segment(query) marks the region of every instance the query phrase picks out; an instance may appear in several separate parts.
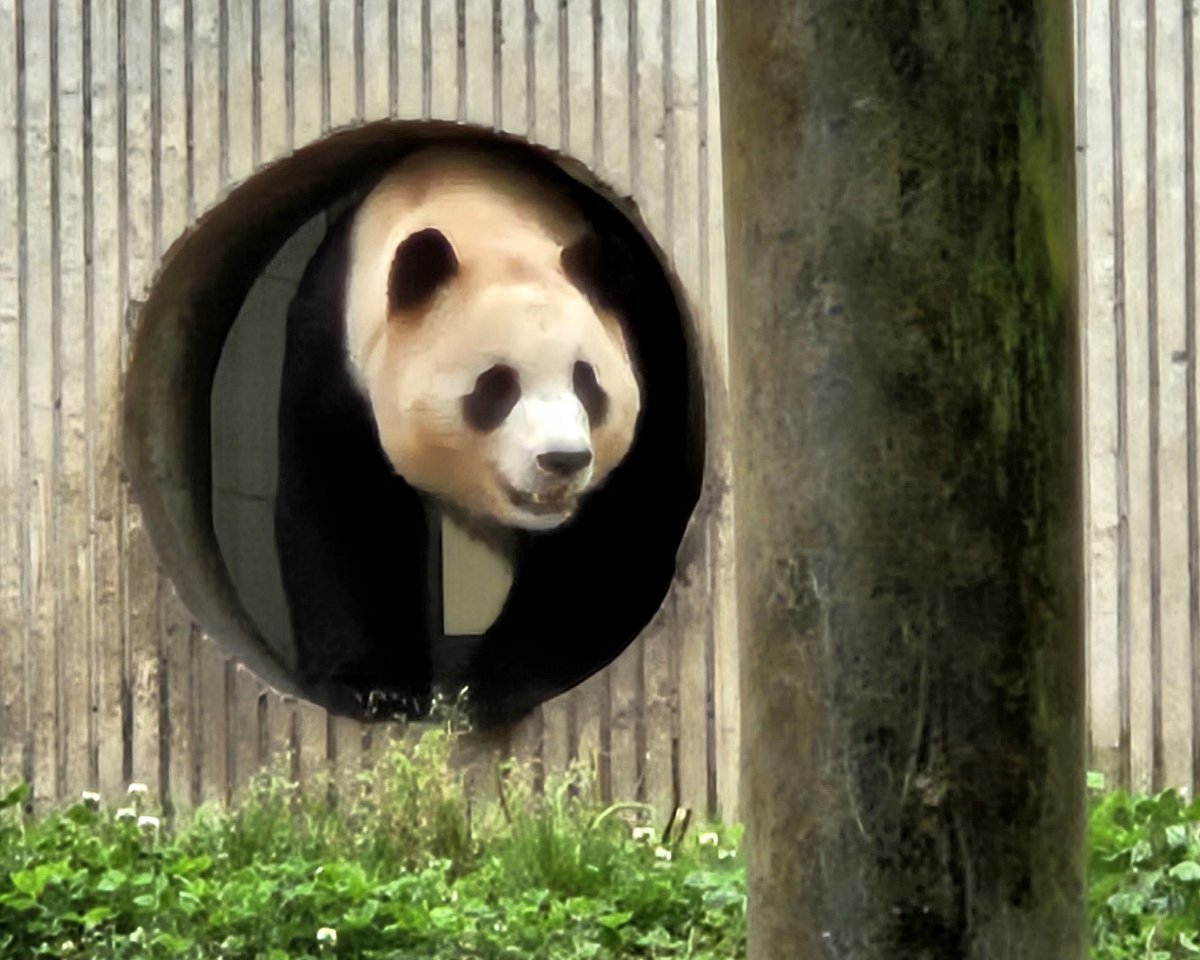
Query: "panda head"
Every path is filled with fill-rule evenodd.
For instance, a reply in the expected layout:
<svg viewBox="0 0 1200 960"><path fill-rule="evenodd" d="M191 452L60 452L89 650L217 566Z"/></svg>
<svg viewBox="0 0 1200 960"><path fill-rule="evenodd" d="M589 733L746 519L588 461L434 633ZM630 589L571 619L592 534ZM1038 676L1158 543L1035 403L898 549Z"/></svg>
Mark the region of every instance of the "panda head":
<svg viewBox="0 0 1200 960"><path fill-rule="evenodd" d="M368 395L383 449L396 472L414 487L443 500L478 521L531 530L550 530L569 520L588 491L595 489L624 457L632 444L640 406L640 390L618 317L606 305L603 245L587 232L563 244L541 225L505 216L490 222L486 203L477 210L478 218L446 216L439 225L409 224L378 239L360 234L356 241L373 251L376 283L353 285L348 309L352 363Z"/></svg>

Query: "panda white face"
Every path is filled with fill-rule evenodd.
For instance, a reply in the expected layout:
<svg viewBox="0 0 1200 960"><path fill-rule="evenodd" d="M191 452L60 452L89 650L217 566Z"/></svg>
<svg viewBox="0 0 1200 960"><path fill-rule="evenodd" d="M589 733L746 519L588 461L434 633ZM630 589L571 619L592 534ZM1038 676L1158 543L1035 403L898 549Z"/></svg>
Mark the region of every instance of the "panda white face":
<svg viewBox="0 0 1200 960"><path fill-rule="evenodd" d="M447 390L436 403L447 414L457 404L464 428L472 433L483 477L494 476L497 490L477 490L487 503L480 512L506 525L535 530L551 529L567 520L575 510L581 497L612 469L628 447L619 424L617 437L613 435L609 392L602 386L596 363L615 372L615 387L628 393L630 385L619 373L623 365L606 343L587 333L601 326L586 302L556 303L535 287L492 292L481 305L499 317L514 318L523 327L519 350L488 351L486 365L460 398L458 389ZM623 411L627 419L630 411L626 401Z"/></svg>
<svg viewBox="0 0 1200 960"><path fill-rule="evenodd" d="M369 397L383 447L395 470L415 487L445 500L476 520L531 530L550 530L570 519L584 496L602 482L632 446L641 397L619 322L584 293L572 251L530 213L529 199L469 182L476 196L463 197L464 181L458 180L450 198L423 193L416 215L389 220L386 215L399 206L394 192L373 205L369 197L355 226L354 257L372 268L351 275L347 296L347 325L351 363Z"/></svg>

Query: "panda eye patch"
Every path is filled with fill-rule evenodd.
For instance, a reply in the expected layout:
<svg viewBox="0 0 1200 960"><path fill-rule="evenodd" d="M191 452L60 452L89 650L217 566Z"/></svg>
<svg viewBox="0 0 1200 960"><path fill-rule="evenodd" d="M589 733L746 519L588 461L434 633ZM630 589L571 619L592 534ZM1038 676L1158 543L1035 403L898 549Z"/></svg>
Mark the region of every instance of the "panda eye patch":
<svg viewBox="0 0 1200 960"><path fill-rule="evenodd" d="M604 421L608 407L608 396L599 384L593 366L583 361L576 361L573 371L573 388L583 407L593 428L597 427Z"/></svg>
<svg viewBox="0 0 1200 960"><path fill-rule="evenodd" d="M468 426L479 432L489 432L499 427L519 400L521 392L517 371L505 365L497 364L480 374L471 393L462 399L463 417Z"/></svg>

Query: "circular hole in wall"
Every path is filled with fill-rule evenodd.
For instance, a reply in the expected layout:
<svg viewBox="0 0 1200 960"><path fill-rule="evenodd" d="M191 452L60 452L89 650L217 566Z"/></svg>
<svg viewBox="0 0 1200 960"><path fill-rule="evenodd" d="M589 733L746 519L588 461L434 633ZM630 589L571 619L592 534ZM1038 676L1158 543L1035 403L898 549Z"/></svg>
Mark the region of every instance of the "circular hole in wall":
<svg viewBox="0 0 1200 960"><path fill-rule="evenodd" d="M428 501L420 561L396 585L397 597L426 605L424 635L394 642L431 652L433 686L450 692L466 682L480 719L508 721L572 686L612 661L651 619L672 585L679 546L699 496L704 462L704 401L695 331L681 292L629 201L614 197L577 164L520 142L444 123L380 123L336 134L268 167L241 185L173 245L141 314L125 396L125 453L130 479L161 562L199 624L230 654L282 692L314 700L338 712L367 717L381 715L300 674L274 535L279 407L288 311L305 269L333 222L408 151L432 141L468 140L479 150L498 151L566 187L603 244L623 252L621 312L644 397L631 452L567 526L551 535L519 534L482 544Z"/></svg>

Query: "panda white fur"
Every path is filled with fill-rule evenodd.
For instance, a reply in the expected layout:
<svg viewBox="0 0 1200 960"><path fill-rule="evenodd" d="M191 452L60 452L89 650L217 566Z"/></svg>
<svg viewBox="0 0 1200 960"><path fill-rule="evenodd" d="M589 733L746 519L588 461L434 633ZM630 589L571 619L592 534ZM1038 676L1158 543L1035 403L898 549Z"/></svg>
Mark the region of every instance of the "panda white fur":
<svg viewBox="0 0 1200 960"><path fill-rule="evenodd" d="M316 697L339 713L421 715L437 682L430 647L435 616L426 593L430 504L459 514L478 531L513 530L514 583L504 608L468 666L453 679L468 683L477 720L511 719L611 660L649 619L669 586L679 539L698 494L698 472L685 438L696 429L687 348L674 295L661 272L637 267L653 258L635 231L551 168L475 146L446 145L421 148L389 170L359 204L332 227L306 272L289 313L280 410L276 537L300 673ZM660 326L651 338L634 335L641 318ZM605 613L605 590L626 594ZM663 529L636 540L649 521Z"/></svg>

